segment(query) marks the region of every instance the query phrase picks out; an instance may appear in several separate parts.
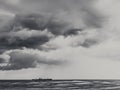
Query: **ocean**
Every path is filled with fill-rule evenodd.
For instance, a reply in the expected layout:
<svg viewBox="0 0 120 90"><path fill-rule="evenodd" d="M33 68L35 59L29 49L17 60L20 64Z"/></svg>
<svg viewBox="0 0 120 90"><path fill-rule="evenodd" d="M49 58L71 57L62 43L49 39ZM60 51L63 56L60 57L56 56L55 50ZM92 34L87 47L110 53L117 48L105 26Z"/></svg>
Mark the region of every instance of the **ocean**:
<svg viewBox="0 0 120 90"><path fill-rule="evenodd" d="M0 90L120 90L120 80L60 80L44 81L40 81L24 80L0 80Z"/></svg>

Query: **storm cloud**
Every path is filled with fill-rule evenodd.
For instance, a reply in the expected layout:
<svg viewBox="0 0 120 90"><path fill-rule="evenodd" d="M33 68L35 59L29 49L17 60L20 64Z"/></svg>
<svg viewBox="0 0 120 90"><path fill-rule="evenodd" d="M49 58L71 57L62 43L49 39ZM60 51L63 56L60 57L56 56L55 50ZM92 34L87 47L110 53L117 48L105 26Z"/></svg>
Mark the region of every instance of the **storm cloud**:
<svg viewBox="0 0 120 90"><path fill-rule="evenodd" d="M95 1L93 0L74 0L76 1L70 0L38 0L17 0L16 2L4 0L0 1L2 3L0 9L6 11L8 15L5 16L1 22L2 24L0 27L0 47L1 59L0 63L4 63L4 65L0 66L0 70L18 70L32 68L36 68L43 65L50 66L61 66L65 64L66 64L65 58L65 56L63 60L63 55L60 53L65 51L63 49L70 48L77 48L82 47L83 49L90 48L100 43L102 39L98 37L102 34L98 32L102 27L103 19L102 14L101 14L95 9L93 5ZM57 56L55 52L57 52L59 56ZM59 50L61 49L64 51Z"/></svg>
<svg viewBox="0 0 120 90"><path fill-rule="evenodd" d="M23 14L21 15L17 15L5 25L1 28L0 42L1 40L2 44L1 42L0 44L2 50L18 49L17 48L21 49L23 47L31 48L35 48L39 47L39 46L44 44L54 38L56 38L61 35L66 38L70 36L80 35L79 33L85 30L81 29L82 28L75 28L74 25L73 25L67 21L63 20L61 20L61 18L52 17L48 15L32 14ZM86 44L83 44L81 45L86 47ZM92 45L93 44L88 45L88 47ZM91 41L90 43L92 43ZM81 35L82 37L82 34Z"/></svg>
<svg viewBox="0 0 120 90"><path fill-rule="evenodd" d="M48 54L44 52L38 51L40 50L28 49L25 49L21 50L14 50L5 52L3 55L4 55L4 54L8 57L10 58L3 58L5 59L1 58L0 60L2 61L0 63L3 63L3 61L5 65L4 66L0 66L0 69L3 70L17 70L31 68L35 68L41 65L52 66L59 66L64 65L63 62L64 64L64 60L60 60L53 57L50 57L49 54Z"/></svg>

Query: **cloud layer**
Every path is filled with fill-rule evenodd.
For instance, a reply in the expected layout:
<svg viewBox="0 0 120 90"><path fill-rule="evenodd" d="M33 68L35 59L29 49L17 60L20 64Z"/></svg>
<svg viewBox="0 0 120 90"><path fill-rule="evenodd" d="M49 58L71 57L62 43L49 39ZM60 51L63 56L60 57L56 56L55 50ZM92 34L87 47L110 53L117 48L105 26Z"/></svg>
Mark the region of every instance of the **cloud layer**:
<svg viewBox="0 0 120 90"><path fill-rule="evenodd" d="M47 56L49 55L45 52L42 52L38 50L30 49L25 49L25 48L22 50L17 49L19 50L13 50L5 52L5 53L3 54L7 56L2 56L1 54L1 63L3 63L3 62L7 64L5 66L1 66L0 69L3 70L16 70L23 69L32 68L39 67L39 65L49 65L47 66L51 65L56 66L62 65L63 60L59 61L55 58L53 57ZM2 57L7 57L3 59L2 58ZM6 62L3 61L7 60L6 61Z"/></svg>
<svg viewBox="0 0 120 90"><path fill-rule="evenodd" d="M67 60L61 55L57 57L56 54L57 53L65 52L60 50L60 49L65 48L76 48L80 47L85 48L89 48L99 43L101 39L95 37L99 36L97 29L102 27L102 19L101 15L97 14L96 11L93 6L93 2L94 0L91 1L87 0L77 0L73 2L73 0L68 1L60 0L62 1L54 0L49 1L47 0L35 0L34 2L31 0L19 0L15 2L10 1L8 2L3 0L0 2L4 5L0 7L7 12L8 11L14 14L8 15L10 18L6 23L0 22L4 24L1 26L0 35L0 40L1 64L2 62L0 70L17 70L31 68L35 68L39 66L40 65L45 65L49 66L53 65L58 66L64 63L66 63ZM87 29L90 28L92 29Z"/></svg>
<svg viewBox="0 0 120 90"><path fill-rule="evenodd" d="M47 71L49 72L49 76L57 77L72 78L82 78L89 77L87 78L96 77L106 77L113 74L110 70L118 73L113 75L120 76L120 75L117 71L120 65L117 61L120 59L119 54L120 50L119 49L120 42L119 41L120 37L119 26L119 18L120 14L118 10L119 6L120 6L120 2L116 0L103 0L105 1L97 0L99 1L93 0L35 0L16 0L16 2L11 0L10 1L6 0L1 0L0 3L0 33L0 70L2 71L9 72L9 71L13 72L17 71L18 72L26 71L33 68L38 69L40 73ZM107 71L109 71L109 75L108 75Z"/></svg>

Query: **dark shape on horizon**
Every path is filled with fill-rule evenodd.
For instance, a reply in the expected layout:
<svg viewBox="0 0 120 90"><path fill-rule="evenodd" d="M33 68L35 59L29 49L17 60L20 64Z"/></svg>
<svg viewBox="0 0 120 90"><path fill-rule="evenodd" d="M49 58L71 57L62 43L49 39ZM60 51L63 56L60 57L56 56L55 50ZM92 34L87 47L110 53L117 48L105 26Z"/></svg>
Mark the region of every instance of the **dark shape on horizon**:
<svg viewBox="0 0 120 90"><path fill-rule="evenodd" d="M44 79L41 78L37 79L32 79L32 81L38 82L43 81L41 82L46 81L52 81L54 79Z"/></svg>

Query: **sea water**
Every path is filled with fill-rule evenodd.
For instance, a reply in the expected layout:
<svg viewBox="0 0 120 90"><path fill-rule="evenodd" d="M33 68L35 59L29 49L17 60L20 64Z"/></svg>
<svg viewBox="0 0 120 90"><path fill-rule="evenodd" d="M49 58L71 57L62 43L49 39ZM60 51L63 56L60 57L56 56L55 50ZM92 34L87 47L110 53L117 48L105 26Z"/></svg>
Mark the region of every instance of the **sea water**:
<svg viewBox="0 0 120 90"><path fill-rule="evenodd" d="M25 80L21 81L23 80L19 81L19 80L17 81L0 81L0 90L120 90L120 81L118 80L60 80L44 81L34 81L30 80L24 81Z"/></svg>

